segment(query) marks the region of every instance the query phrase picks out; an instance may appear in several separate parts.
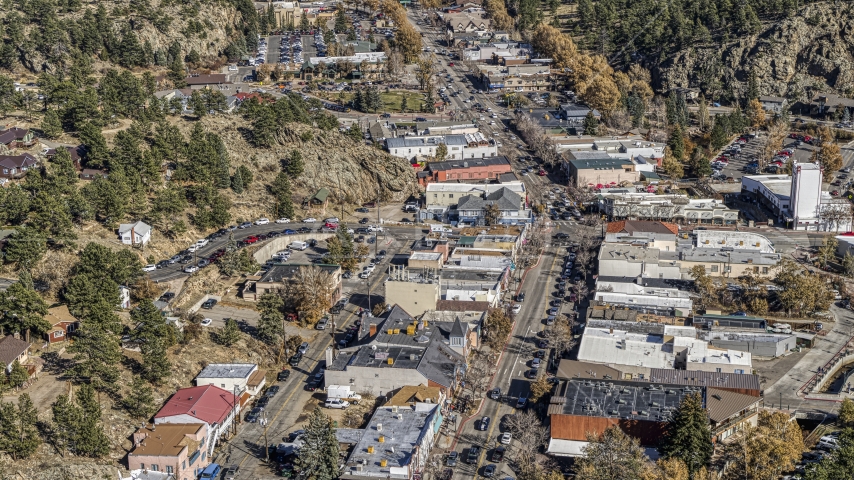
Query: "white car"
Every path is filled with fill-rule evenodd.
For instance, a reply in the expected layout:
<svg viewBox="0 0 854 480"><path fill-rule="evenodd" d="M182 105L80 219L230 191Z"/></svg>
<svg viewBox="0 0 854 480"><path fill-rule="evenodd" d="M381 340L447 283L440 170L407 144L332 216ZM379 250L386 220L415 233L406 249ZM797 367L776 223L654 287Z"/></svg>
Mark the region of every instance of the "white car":
<svg viewBox="0 0 854 480"><path fill-rule="evenodd" d="M369 277L371 272L366 270L367 271L364 271L359 274L359 278L364 279L370 278Z"/></svg>
<svg viewBox="0 0 854 480"><path fill-rule="evenodd" d="M291 222L291 220L287 218L280 218L276 220L275 223L280 224L286 224Z"/></svg>
<svg viewBox="0 0 854 480"><path fill-rule="evenodd" d="M365 267L364 268L364 272L371 273L373 273L375 269L375 265L371 264Z"/></svg>
<svg viewBox="0 0 854 480"><path fill-rule="evenodd" d="M303 223L316 223L317 221L317 219L312 217L308 217L308 218L303 219Z"/></svg>
<svg viewBox="0 0 854 480"><path fill-rule="evenodd" d="M192 253L197 251L201 247L196 244L192 244L194 245L190 245L187 249L188 252Z"/></svg>
<svg viewBox="0 0 854 480"><path fill-rule="evenodd" d="M200 269L196 266L194 265L190 265L184 268L184 270L185 273L194 273L198 271Z"/></svg>
<svg viewBox="0 0 854 480"><path fill-rule="evenodd" d="M512 439L512 435L510 432L506 432L501 435L500 440L499 440L501 444L503 444L507 445L511 443Z"/></svg>
<svg viewBox="0 0 854 480"><path fill-rule="evenodd" d="M197 240L196 245L199 248L201 248L207 245L210 242L206 239L199 239L201 240Z"/></svg>
<svg viewBox="0 0 854 480"><path fill-rule="evenodd" d="M155 271L156 269L156 265L152 264L147 264L149 265L145 265L142 269L143 272L148 272Z"/></svg>
<svg viewBox="0 0 854 480"><path fill-rule="evenodd" d="M349 407L349 403L345 400L337 399L328 399L325 403L325 408L340 409L344 409Z"/></svg>
<svg viewBox="0 0 854 480"><path fill-rule="evenodd" d="M377 232L383 232L383 228L384 227L371 225L372 226L367 227L368 231L368 232L372 233Z"/></svg>
<svg viewBox="0 0 854 480"><path fill-rule="evenodd" d="M515 304L514 306L513 304L512 310L511 310L513 314L517 314L521 311L522 305L520 304Z"/></svg>
<svg viewBox="0 0 854 480"><path fill-rule="evenodd" d="M260 218L254 222L257 225L264 225L269 224L269 219L267 218Z"/></svg>
<svg viewBox="0 0 854 480"><path fill-rule="evenodd" d="M203 326L210 326L212 323L212 319L208 318L205 318L199 323Z"/></svg>
<svg viewBox="0 0 854 480"><path fill-rule="evenodd" d="M228 71L238 71L238 67L236 65L232 65L228 67Z"/></svg>

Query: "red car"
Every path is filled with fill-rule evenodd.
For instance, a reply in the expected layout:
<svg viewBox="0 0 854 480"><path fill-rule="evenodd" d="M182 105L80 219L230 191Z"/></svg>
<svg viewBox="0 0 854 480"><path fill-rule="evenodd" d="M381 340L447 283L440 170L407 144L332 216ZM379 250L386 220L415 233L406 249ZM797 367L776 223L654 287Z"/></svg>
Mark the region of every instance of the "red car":
<svg viewBox="0 0 854 480"><path fill-rule="evenodd" d="M789 152L785 151L781 151L776 153L778 154L776 155L783 156L789 157L791 154Z"/></svg>
<svg viewBox="0 0 854 480"><path fill-rule="evenodd" d="M541 168L538 172L539 177L540 176L544 176L546 175L546 171L542 169Z"/></svg>
<svg viewBox="0 0 854 480"><path fill-rule="evenodd" d="M454 62L450 62L449 65L450 67L454 67L455 66Z"/></svg>
<svg viewBox="0 0 854 480"><path fill-rule="evenodd" d="M799 135L796 133L790 133L788 138L797 139Z"/></svg>
<svg viewBox="0 0 854 480"><path fill-rule="evenodd" d="M812 139L812 137L808 135L805 135L803 139L804 142L810 142Z"/></svg>
<svg viewBox="0 0 854 480"><path fill-rule="evenodd" d="M324 227L329 229L333 229L333 230L338 228L338 224L328 223L327 222L324 226Z"/></svg>
<svg viewBox="0 0 854 480"><path fill-rule="evenodd" d="M833 190L835 191L830 192L832 196L837 196L841 193L837 190Z"/></svg>
<svg viewBox="0 0 854 480"><path fill-rule="evenodd" d="M258 237L254 236L249 236L251 237L247 237L244 241L245 242L248 244L253 244L259 241Z"/></svg>

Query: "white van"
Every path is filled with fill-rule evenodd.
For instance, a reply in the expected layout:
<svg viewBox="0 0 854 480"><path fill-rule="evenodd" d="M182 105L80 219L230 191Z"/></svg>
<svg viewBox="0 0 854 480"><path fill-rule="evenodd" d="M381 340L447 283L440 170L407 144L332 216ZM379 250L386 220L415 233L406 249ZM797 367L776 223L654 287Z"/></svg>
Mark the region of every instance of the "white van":
<svg viewBox="0 0 854 480"><path fill-rule="evenodd" d="M308 246L306 242L300 241L294 241L294 242L289 243L288 248L292 250L298 250L302 251L307 249Z"/></svg>

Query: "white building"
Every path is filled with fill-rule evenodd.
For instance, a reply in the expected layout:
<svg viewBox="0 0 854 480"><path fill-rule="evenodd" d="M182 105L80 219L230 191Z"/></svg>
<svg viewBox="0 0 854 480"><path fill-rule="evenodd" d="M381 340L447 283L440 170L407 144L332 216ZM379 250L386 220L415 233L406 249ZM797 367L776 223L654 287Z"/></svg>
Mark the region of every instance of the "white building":
<svg viewBox="0 0 854 480"><path fill-rule="evenodd" d="M597 196L599 211L613 220L626 219L645 219L671 221L686 224L701 224L724 225L734 224L738 219L739 211L731 209L725 205L723 201L712 199L690 199L687 195L677 194L670 194L658 195L654 193L638 192L633 189L614 188L601 191Z"/></svg>
<svg viewBox="0 0 854 480"><path fill-rule="evenodd" d="M262 390L265 383L265 371L259 369L257 364L209 364L198 374L195 380L197 386L209 385L213 385L228 391L240 394L245 392L252 396L256 396Z"/></svg>
<svg viewBox="0 0 854 480"><path fill-rule="evenodd" d="M486 138L481 132L456 135L410 136L386 139L386 147L391 155L410 160L416 157L435 157L437 148L443 143L447 149L446 160L463 160L473 158L483 158L496 156L498 153L496 141Z"/></svg>
<svg viewBox="0 0 854 480"><path fill-rule="evenodd" d="M131 224L120 224L118 231L119 236L123 244L132 245L145 245L150 240L151 234L151 227L140 220L136 222Z"/></svg>
<svg viewBox="0 0 854 480"><path fill-rule="evenodd" d="M779 224L795 230L826 231L850 231L852 226L852 215L850 203L847 199L835 198L822 189L823 170L819 164L794 162L792 176L778 175L762 175L746 176L742 178L742 193L751 195L762 205L771 211Z"/></svg>
<svg viewBox="0 0 854 480"><path fill-rule="evenodd" d="M372 52L356 53L352 56L324 57L310 57L309 61L314 65L325 64L335 64L341 62L349 62L358 65L362 62L373 63L381 63L385 61L385 52L380 51L378 52Z"/></svg>

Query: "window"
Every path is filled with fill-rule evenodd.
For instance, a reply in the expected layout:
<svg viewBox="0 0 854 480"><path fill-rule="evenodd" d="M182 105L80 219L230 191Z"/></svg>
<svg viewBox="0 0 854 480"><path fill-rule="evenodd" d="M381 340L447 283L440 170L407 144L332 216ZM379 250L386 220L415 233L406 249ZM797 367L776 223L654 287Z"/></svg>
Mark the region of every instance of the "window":
<svg viewBox="0 0 854 480"><path fill-rule="evenodd" d="M716 372L719 373L721 373L721 368L716 368Z"/></svg>
<svg viewBox="0 0 854 480"><path fill-rule="evenodd" d="M140 469L145 470L146 468L145 469L145 465L144 463L140 463Z"/></svg>
<svg viewBox="0 0 854 480"><path fill-rule="evenodd" d="M449 198L454 198L454 194L449 194Z"/></svg>
<svg viewBox="0 0 854 480"><path fill-rule="evenodd" d="M712 265L711 268L711 272L713 273L717 273L718 271L718 265Z"/></svg>
<svg viewBox="0 0 854 480"><path fill-rule="evenodd" d="M735 373L738 374L744 374L744 370L742 369L735 369Z"/></svg>
<svg viewBox="0 0 854 480"><path fill-rule="evenodd" d="M223 382L221 385L221 388L225 389L226 387L226 386Z"/></svg>
<svg viewBox="0 0 854 480"><path fill-rule="evenodd" d="M186 460L183 460L181 465L181 469L184 470L186 469Z"/></svg>
<svg viewBox="0 0 854 480"><path fill-rule="evenodd" d="M56 331L58 332L54 332L54 338L61 338L63 336L64 332L60 331Z"/></svg>
<svg viewBox="0 0 854 480"><path fill-rule="evenodd" d="M767 267L762 267L762 273L764 274L768 274L769 272L769 268Z"/></svg>
<svg viewBox="0 0 854 480"><path fill-rule="evenodd" d="M155 472L159 471L159 465L155 464L152 464L150 468L150 470Z"/></svg>
<svg viewBox="0 0 854 480"><path fill-rule="evenodd" d="M172 466L166 466L166 473L171 474L175 473L174 472L174 470Z"/></svg>

